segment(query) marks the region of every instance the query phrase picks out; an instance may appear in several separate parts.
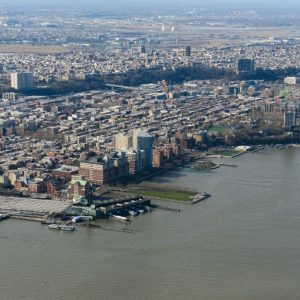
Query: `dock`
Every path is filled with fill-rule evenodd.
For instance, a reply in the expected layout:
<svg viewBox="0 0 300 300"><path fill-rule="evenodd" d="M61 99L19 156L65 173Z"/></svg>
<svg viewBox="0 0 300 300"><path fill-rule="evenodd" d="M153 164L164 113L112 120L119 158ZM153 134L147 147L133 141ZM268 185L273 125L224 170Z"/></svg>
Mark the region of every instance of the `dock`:
<svg viewBox="0 0 300 300"><path fill-rule="evenodd" d="M232 167L236 167L234 168L238 167L238 165L232 164L230 164L220 163L220 166Z"/></svg>
<svg viewBox="0 0 300 300"><path fill-rule="evenodd" d="M201 193L203 194L197 195L195 196L192 201L191 204L195 204L204 200L210 197L211 197L211 195L206 193Z"/></svg>
<svg viewBox="0 0 300 300"><path fill-rule="evenodd" d="M174 212L179 212L180 214L181 210L176 208L172 208L165 206L154 204L152 204L151 207L158 209L169 211Z"/></svg>
<svg viewBox="0 0 300 300"><path fill-rule="evenodd" d="M102 230L118 232L125 233L129 233L133 234L138 232L137 230L126 228L118 228L120 229L114 228L106 227L98 224L94 222L87 222L83 223L80 223L76 225L79 226L88 228L92 228Z"/></svg>
<svg viewBox="0 0 300 300"><path fill-rule="evenodd" d="M9 218L25 220L32 221L38 221L40 222L46 219L49 215L54 213L58 214L61 213L70 207L71 203L62 201L54 200L48 200L28 198L14 197L8 197L0 196L0 214L5 215L9 215Z"/></svg>

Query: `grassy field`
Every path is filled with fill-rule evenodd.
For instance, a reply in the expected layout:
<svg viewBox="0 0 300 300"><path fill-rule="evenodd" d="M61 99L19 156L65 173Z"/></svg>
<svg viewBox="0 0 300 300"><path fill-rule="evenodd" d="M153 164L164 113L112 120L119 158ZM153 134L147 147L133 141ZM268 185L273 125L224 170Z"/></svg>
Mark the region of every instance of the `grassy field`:
<svg viewBox="0 0 300 300"><path fill-rule="evenodd" d="M190 196L194 196L196 194L191 192L171 191L158 191L138 190L129 190L128 192L133 194L147 197L151 197L169 200L176 201L186 202L190 202L191 200Z"/></svg>
<svg viewBox="0 0 300 300"><path fill-rule="evenodd" d="M223 135L228 134L229 130L229 128L221 126L212 126L214 127L210 127L209 130L210 131L214 131L218 132L218 133Z"/></svg>

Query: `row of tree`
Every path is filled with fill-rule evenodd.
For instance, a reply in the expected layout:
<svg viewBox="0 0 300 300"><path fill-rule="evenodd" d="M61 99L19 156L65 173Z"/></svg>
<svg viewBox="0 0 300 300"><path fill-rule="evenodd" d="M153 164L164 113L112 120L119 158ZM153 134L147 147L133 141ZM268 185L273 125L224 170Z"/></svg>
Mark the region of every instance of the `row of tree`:
<svg viewBox="0 0 300 300"><path fill-rule="evenodd" d="M277 69L279 70L263 69L259 68L254 72L250 74L237 74L232 70L223 69L212 67L200 63L192 66L182 67L175 69L165 69L160 67L149 69L144 68L126 73L127 74L117 74L103 75L96 78L84 80L73 80L61 82L56 82L45 88L36 88L22 92L26 95L57 95L87 91L95 89L104 89L106 88L105 84L113 84L131 86L137 86L142 84L153 83L163 80L165 80L170 83L179 83L191 80L228 80L232 81L237 80L261 80L272 81L281 80L286 76L290 76L297 75L300 71L299 69L295 68ZM4 91L11 91L7 87Z"/></svg>

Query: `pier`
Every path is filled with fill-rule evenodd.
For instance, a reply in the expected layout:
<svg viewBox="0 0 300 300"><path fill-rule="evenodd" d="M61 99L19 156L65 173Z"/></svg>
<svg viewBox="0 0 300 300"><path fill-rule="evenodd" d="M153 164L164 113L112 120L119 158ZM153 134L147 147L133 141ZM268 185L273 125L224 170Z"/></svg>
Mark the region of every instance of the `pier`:
<svg viewBox="0 0 300 300"><path fill-rule="evenodd" d="M85 223L80 223L76 225L79 226L89 228L91 228L108 231L112 231L116 232L127 233L133 234L138 232L137 230L126 228L126 227L118 229L114 228L112 228L100 225L94 222L87 222Z"/></svg>
<svg viewBox="0 0 300 300"><path fill-rule="evenodd" d="M154 204L152 204L151 207L158 209L169 211L173 212L177 212L180 213L181 211L181 210L176 208L172 208L165 206Z"/></svg>
<svg viewBox="0 0 300 300"><path fill-rule="evenodd" d="M232 164L230 164L220 163L220 166L232 167L236 167L234 168L238 167L238 165Z"/></svg>
<svg viewBox="0 0 300 300"><path fill-rule="evenodd" d="M192 201L191 204L195 204L204 200L210 197L211 197L211 195L206 193L201 193L203 194L197 195L195 196Z"/></svg>
<svg viewBox="0 0 300 300"><path fill-rule="evenodd" d="M33 221L42 221L46 219L49 215L54 213L59 214L68 208L71 204L67 202L55 200L45 200L29 198L13 197L8 197L0 196L0 214L4 215L8 215L10 218L17 219Z"/></svg>

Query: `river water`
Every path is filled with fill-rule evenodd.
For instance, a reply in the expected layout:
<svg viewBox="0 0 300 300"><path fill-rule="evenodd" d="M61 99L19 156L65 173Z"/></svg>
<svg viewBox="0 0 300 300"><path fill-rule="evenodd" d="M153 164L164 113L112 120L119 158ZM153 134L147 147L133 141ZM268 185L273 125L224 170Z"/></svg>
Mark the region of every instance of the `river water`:
<svg viewBox="0 0 300 300"><path fill-rule="evenodd" d="M213 300L258 299L300 299L300 149L287 150L269 150L263 153L250 153L228 161L239 167L222 167L213 171L200 172L190 169L175 171L156 179L154 181L185 186L210 193L212 197L196 205L166 204L181 209L181 213L159 210L147 215L136 217L129 228L139 230L134 234L124 233L82 228L73 233L52 231L38 223L13 220L0 222L0 300L40 300L99 299L103 300L144 299L182 300L197 299ZM104 224L116 228L123 225L107 220Z"/></svg>

